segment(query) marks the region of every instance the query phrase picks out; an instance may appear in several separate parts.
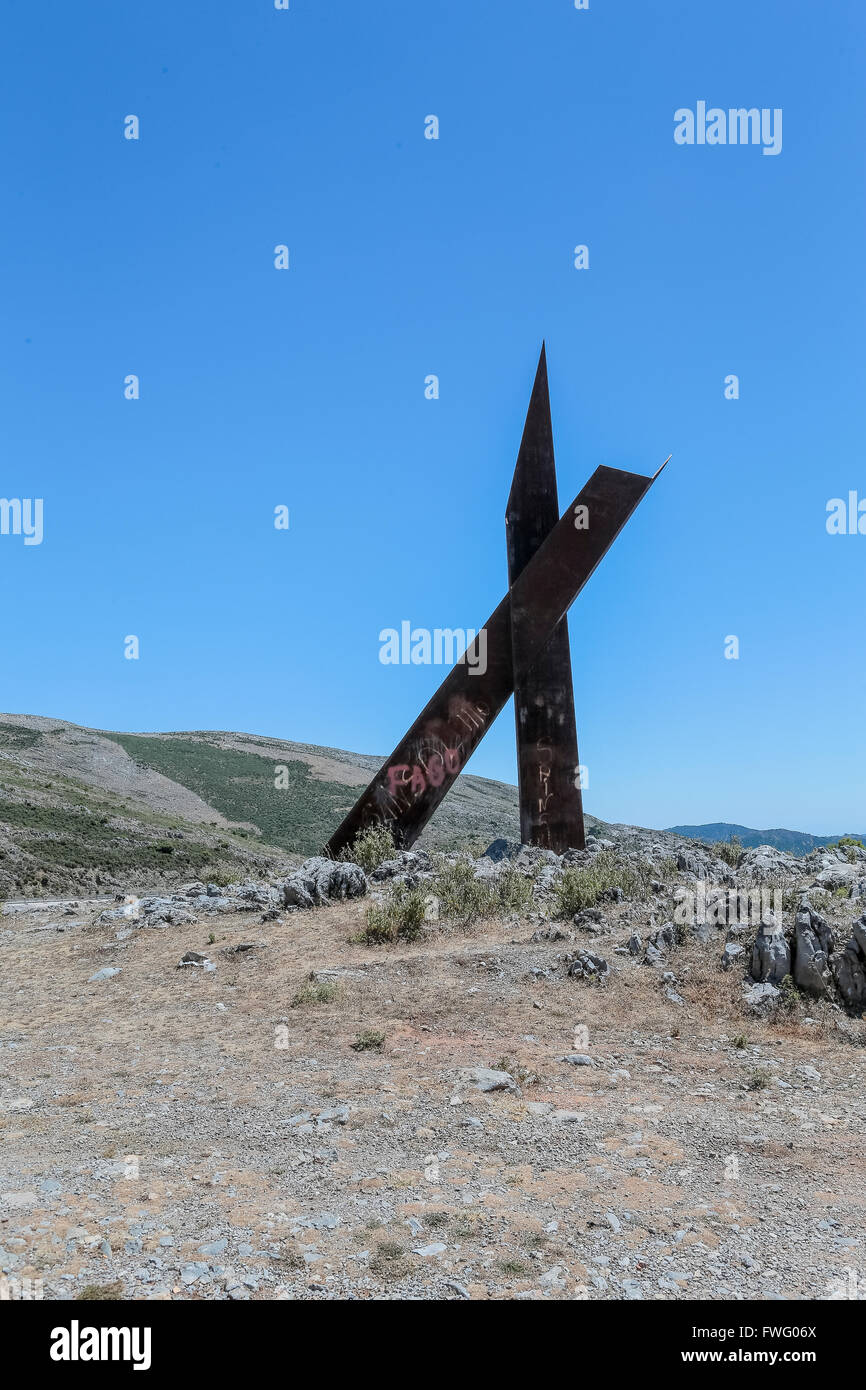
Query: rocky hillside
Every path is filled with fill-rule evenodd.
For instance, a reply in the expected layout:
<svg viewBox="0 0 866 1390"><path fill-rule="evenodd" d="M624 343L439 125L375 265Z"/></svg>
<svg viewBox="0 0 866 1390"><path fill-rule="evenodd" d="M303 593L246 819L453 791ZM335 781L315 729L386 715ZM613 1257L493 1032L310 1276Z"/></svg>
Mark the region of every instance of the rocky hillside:
<svg viewBox="0 0 866 1390"><path fill-rule="evenodd" d="M214 883L257 874L318 851L382 761L380 757L230 732L117 733L90 729L47 717L0 714L0 899L153 888L200 876ZM428 849L487 843L498 833L517 834L516 788L469 774L460 777L422 840Z"/></svg>
<svg viewBox="0 0 866 1390"><path fill-rule="evenodd" d="M368 945L420 940L442 919L464 923L495 917L538 922L539 939L592 944L594 938L630 928L629 937L614 949L661 969L690 936L717 949L720 970L745 972L744 1001L752 1011L772 1011L797 992L837 1004L858 1015L866 1011L866 849L823 849L800 859L764 846L721 859L710 847L675 847L667 836L630 827L611 827L590 836L587 850L562 854L497 838L478 859L462 850L433 858L425 849L397 852L387 859L375 854L376 835L370 837L374 858L364 866L313 856L282 879L218 886L195 881L166 896L128 897L124 905L104 911L98 923L142 927L189 924L225 913L262 910L262 921L276 920L280 914L370 895L372 904L363 936ZM561 957L569 975L605 982L611 963L590 949L576 949ZM664 970L665 996L678 1004L675 971Z"/></svg>

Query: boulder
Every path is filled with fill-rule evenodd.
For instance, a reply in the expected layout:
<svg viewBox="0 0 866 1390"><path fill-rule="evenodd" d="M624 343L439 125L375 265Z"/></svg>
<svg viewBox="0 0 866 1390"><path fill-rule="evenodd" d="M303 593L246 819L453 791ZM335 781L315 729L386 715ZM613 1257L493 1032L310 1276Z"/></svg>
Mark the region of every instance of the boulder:
<svg viewBox="0 0 866 1390"><path fill-rule="evenodd" d="M665 962L666 953L675 945L676 935L674 924L669 922L649 933L645 962L656 967L661 967Z"/></svg>
<svg viewBox="0 0 866 1390"><path fill-rule="evenodd" d="M482 858L487 858L496 863L514 859L519 853L522 847L520 843L515 841L510 841L504 838L500 838L493 841L484 852Z"/></svg>
<svg viewBox="0 0 866 1390"><path fill-rule="evenodd" d="M781 998L781 991L771 982L753 984L744 991L744 1001L747 1007L754 1013L763 1013L774 1005Z"/></svg>
<svg viewBox="0 0 866 1390"><path fill-rule="evenodd" d="M775 879L781 876L796 876L802 871L796 857L768 845L761 845L746 850L739 868L740 877L760 883Z"/></svg>
<svg viewBox="0 0 866 1390"><path fill-rule="evenodd" d="M853 934L843 950L832 955L830 959L830 966L840 994L846 1007L859 1012L866 1009L866 914L854 925Z"/></svg>
<svg viewBox="0 0 866 1390"><path fill-rule="evenodd" d="M348 862L331 860L320 856L315 856L307 860L285 881L282 888L284 905L288 906L311 907L321 905L333 900L360 897L367 893L367 881L361 866Z"/></svg>
<svg viewBox="0 0 866 1390"><path fill-rule="evenodd" d="M513 1077L508 1072L481 1067L472 1069L465 1069L461 1074L463 1079L480 1091L486 1093L502 1090L519 1093L519 1088Z"/></svg>
<svg viewBox="0 0 866 1390"><path fill-rule="evenodd" d="M381 883L390 880L405 882L414 887L422 873L429 873L432 867L432 862L426 851L420 851L402 851L390 859L384 861L373 870L369 876L371 882Z"/></svg>
<svg viewBox="0 0 866 1390"><path fill-rule="evenodd" d="M778 984L791 972L791 956L790 949L782 928L771 913L764 917L752 950L750 972L754 981Z"/></svg>
<svg viewBox="0 0 866 1390"><path fill-rule="evenodd" d="M829 960L834 947L833 935L823 918L813 911L807 903L802 903L796 915L793 949L793 979L798 988L807 993L822 996L828 995L831 976Z"/></svg>
<svg viewBox="0 0 866 1390"><path fill-rule="evenodd" d="M538 873L535 882L535 892L539 895L551 891L560 872L559 863L555 864L545 864Z"/></svg>
<svg viewBox="0 0 866 1390"><path fill-rule="evenodd" d="M603 958L585 950L581 950L574 954L565 957L567 968L567 973L569 977L593 979L601 983L605 981L611 972L608 962Z"/></svg>

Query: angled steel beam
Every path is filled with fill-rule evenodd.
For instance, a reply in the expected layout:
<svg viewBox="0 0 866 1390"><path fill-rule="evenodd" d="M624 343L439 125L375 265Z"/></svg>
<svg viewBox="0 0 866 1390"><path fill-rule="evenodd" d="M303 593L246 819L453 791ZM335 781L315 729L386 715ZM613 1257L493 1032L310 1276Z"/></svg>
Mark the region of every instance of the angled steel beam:
<svg viewBox="0 0 866 1390"><path fill-rule="evenodd" d="M585 838L567 617L562 618L525 676L515 682L514 699L516 728L521 842L563 852L569 848L585 848ZM545 348L543 344L506 510L506 527L509 585L513 584L559 519L559 513ZM526 667L526 655L520 648L522 629L515 629L512 606L512 660L517 669Z"/></svg>
<svg viewBox="0 0 866 1390"><path fill-rule="evenodd" d="M389 824L398 847L408 847L415 841L514 690L515 683L524 683L554 630L655 479L601 465L595 472L519 575L468 650L475 669L461 658L329 840L326 851L335 857L352 844L359 833L373 824ZM515 670L511 636L520 658ZM577 525L584 517L588 521L585 530Z"/></svg>

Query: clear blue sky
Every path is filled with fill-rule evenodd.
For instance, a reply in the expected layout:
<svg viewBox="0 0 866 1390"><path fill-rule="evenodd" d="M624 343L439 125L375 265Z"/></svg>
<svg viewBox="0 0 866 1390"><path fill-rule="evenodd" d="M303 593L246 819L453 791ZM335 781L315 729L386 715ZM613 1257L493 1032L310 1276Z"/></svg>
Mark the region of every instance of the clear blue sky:
<svg viewBox="0 0 866 1390"><path fill-rule="evenodd" d="M111 729L237 729L387 754L445 673L442 668L380 665L378 632L386 626L480 626L505 589L504 510L541 338L547 339L562 507L599 463L652 473L670 451L675 458L570 612L580 749L590 777L586 808L602 817L654 826L719 819L827 833L866 829L864 536L828 536L826 501L866 487L864 455L864 6L860 0L595 1L582 13L568 0L293 0L287 13L265 0L4 6L2 293L2 496L44 498L44 543L0 535L3 592L2 707ZM675 145L673 111L697 104L783 109L783 150ZM471 772L516 780L511 706L472 759ZM141 400L123 399L128 373L140 375ZM573 269L575 244L590 246L590 269ZM273 508L290 507L290 531L273 529ZM123 659L125 635L140 637L140 660ZM126 115L140 117L140 140L122 138ZM290 246L290 270L273 269L278 243ZM740 660L723 659L726 635L740 637ZM740 400L723 398L727 374L740 376ZM424 399L427 374L440 376L440 400ZM424 139L426 115L440 117L440 140Z"/></svg>

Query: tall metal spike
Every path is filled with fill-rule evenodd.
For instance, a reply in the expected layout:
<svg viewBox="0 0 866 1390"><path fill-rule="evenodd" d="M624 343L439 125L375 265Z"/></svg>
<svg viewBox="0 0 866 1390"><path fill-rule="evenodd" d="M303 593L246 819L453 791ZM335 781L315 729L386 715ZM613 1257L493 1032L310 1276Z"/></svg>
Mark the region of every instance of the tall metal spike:
<svg viewBox="0 0 866 1390"><path fill-rule="evenodd" d="M334 858L351 845L358 834L373 824L390 825L397 845L408 849L419 835L513 691L515 684L524 683L554 630L652 484L650 477L600 466L529 561L470 646L467 659L457 663L331 837L326 849ZM587 513L592 522L587 530L576 529L574 521L578 511ZM512 660L512 632L523 657L525 665Z"/></svg>
<svg viewBox="0 0 866 1390"><path fill-rule="evenodd" d="M568 848L585 848L585 838L567 618L560 620L539 657L515 683L514 699L517 743L521 841L563 853ZM509 586L513 586L523 569L559 520L559 513L545 348L543 344L506 510L506 526ZM512 657L515 671L526 668L526 628L514 603L512 607Z"/></svg>

